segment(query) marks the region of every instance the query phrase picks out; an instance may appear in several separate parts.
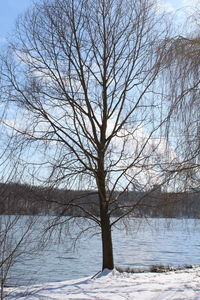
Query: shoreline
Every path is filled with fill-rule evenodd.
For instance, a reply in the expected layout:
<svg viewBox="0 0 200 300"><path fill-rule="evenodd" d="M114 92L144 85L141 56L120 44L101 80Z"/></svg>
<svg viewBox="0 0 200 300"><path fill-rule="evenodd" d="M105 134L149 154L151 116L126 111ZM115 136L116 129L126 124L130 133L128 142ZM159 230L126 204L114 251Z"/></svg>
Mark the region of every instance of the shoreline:
<svg viewBox="0 0 200 300"><path fill-rule="evenodd" d="M14 289L5 287L6 299L26 299L24 300L49 299L65 300L74 299L93 299L120 300L124 299L137 300L151 300L160 299L165 300L169 299L200 300L200 266L194 266L192 269L174 270L159 273L159 272L154 273L152 272L134 273L120 272L115 269L113 271L105 270L92 279L92 276L79 279L35 285L27 287L19 287Z"/></svg>

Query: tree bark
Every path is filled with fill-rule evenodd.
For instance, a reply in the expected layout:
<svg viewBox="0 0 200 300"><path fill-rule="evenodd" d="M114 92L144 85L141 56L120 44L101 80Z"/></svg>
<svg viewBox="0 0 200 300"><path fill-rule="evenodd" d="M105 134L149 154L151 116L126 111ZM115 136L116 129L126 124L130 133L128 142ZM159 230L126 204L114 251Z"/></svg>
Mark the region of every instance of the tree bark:
<svg viewBox="0 0 200 300"><path fill-rule="evenodd" d="M106 180L105 182L106 173L104 169L104 161L103 157L100 157L99 161L99 165L97 179L97 183L99 194L100 213L101 225L102 248L102 270L106 268L112 270L114 267L113 251L112 242L112 238L110 221L110 217L108 207L109 209L109 204L106 198Z"/></svg>
<svg viewBox="0 0 200 300"><path fill-rule="evenodd" d="M102 270L106 268L112 270L114 267L113 252L112 243L112 239L110 222L108 214L104 214L106 215L101 216L101 220L102 238L102 249L103 259L102 266Z"/></svg>

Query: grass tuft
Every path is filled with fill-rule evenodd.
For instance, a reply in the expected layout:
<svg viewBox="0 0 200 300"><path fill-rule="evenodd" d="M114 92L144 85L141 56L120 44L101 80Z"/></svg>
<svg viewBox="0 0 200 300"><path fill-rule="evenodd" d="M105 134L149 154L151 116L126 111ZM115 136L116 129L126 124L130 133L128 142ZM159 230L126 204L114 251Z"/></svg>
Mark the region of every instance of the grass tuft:
<svg viewBox="0 0 200 300"><path fill-rule="evenodd" d="M126 268L118 267L115 268L118 272L123 273L142 273L147 272L162 273L171 271L175 271L187 269L191 269L194 267L191 265L187 265L175 267L171 266L165 266L160 264L158 265L154 265L150 266L148 270L143 269L139 269L127 267Z"/></svg>

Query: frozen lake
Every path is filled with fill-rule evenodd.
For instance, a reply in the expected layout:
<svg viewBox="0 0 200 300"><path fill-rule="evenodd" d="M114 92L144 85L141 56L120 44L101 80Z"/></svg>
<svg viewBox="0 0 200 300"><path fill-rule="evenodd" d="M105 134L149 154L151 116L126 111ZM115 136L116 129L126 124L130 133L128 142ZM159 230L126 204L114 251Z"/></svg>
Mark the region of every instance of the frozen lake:
<svg viewBox="0 0 200 300"><path fill-rule="evenodd" d="M152 265L157 264L180 266L187 264L200 265L200 221L191 219L184 220L178 219L131 219L129 222L129 229L127 232L122 224L117 228L113 228L113 241L115 266L137 268L147 268ZM60 244L57 237L57 233L53 232L50 238L52 242L49 242L44 250L40 251L36 254L28 255L21 255L19 261L14 263L10 275L9 284L24 285L37 283L61 281L93 275L101 269L101 243L99 234L88 233L79 240L75 249L70 247L72 238L70 232L76 236L77 226L82 229L84 228L84 220L79 218L77 225L73 225L68 233L65 231L61 236ZM40 234L39 229L48 217L37 217L36 225L37 229L32 234L38 241ZM24 216L17 224L17 235L25 226L23 225L26 221L28 217ZM29 239L34 243L30 233Z"/></svg>

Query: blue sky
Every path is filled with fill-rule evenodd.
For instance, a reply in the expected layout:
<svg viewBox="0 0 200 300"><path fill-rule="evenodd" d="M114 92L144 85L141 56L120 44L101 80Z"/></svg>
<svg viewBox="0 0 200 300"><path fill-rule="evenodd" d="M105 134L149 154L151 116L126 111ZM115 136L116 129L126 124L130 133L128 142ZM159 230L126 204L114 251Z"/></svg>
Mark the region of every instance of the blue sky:
<svg viewBox="0 0 200 300"><path fill-rule="evenodd" d="M0 43L2 44L7 35L7 34L11 33L15 25L15 21L18 15L24 12L30 5L32 1L33 0L0 0Z"/></svg>
<svg viewBox="0 0 200 300"><path fill-rule="evenodd" d="M32 0L0 0L0 45L2 45L5 41L6 36L10 33L11 33L14 28L15 24L15 21L18 15L24 12L31 4ZM184 6L194 5L192 4L198 3L199 0L158 0L160 1L162 6L165 7L165 10L172 11Z"/></svg>

